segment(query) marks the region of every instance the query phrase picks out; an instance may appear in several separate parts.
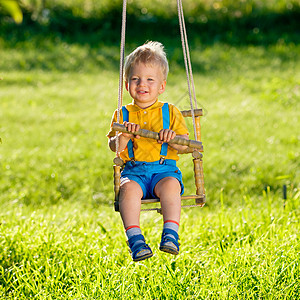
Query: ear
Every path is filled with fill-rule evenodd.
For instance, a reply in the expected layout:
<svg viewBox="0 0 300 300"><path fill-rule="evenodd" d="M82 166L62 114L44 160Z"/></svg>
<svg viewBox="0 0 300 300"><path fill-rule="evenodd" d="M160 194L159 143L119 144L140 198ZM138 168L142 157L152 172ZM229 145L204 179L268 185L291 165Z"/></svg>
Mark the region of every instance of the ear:
<svg viewBox="0 0 300 300"><path fill-rule="evenodd" d="M128 85L129 87L128 81L125 81L125 87L128 92Z"/></svg>
<svg viewBox="0 0 300 300"><path fill-rule="evenodd" d="M163 80L163 81L159 90L159 94L162 94L165 90L166 84L166 80Z"/></svg>

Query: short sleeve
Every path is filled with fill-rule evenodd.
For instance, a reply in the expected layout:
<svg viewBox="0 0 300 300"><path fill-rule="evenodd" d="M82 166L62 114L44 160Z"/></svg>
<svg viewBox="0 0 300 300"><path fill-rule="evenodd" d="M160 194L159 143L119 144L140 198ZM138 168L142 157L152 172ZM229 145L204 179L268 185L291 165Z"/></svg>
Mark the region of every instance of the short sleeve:
<svg viewBox="0 0 300 300"><path fill-rule="evenodd" d="M184 118L178 108L171 104L169 104L170 114L170 129L172 129L178 135L182 135L189 134Z"/></svg>

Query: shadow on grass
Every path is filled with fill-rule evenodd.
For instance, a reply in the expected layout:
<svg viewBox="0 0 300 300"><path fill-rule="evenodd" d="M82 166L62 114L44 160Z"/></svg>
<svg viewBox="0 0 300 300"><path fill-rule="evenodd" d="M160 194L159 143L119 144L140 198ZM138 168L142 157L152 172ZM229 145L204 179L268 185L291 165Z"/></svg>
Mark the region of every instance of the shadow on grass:
<svg viewBox="0 0 300 300"><path fill-rule="evenodd" d="M191 44L199 41L206 46L219 42L235 45L265 45L275 43L281 38L287 43L299 43L300 39L299 30L300 6L295 4L292 9L287 9L280 12L272 11L265 8L257 9L251 13L239 11L231 11L225 14L215 13L196 7L191 15L186 16L187 28ZM28 35L58 36L67 43L89 44L96 47L100 42L111 44L119 44L121 23L121 7L113 7L107 13L100 16L91 16L87 17L75 16L71 8L59 6L54 6L46 17L41 16L33 18L33 12L24 11L24 21L21 26L17 26L0 14L1 33L7 41L8 44L29 39ZM142 39L165 39L170 43L179 36L178 19L176 15L167 15L139 14L135 11L127 12L127 41L132 42Z"/></svg>
<svg viewBox="0 0 300 300"><path fill-rule="evenodd" d="M55 7L47 19L38 19L33 22L31 13L24 13L24 23L18 26L12 23L7 19L0 15L0 47L14 51L19 51L19 58L5 59L0 64L2 70L14 69L25 70L34 69L68 71L78 71L95 66L102 68L109 68L117 71L119 67L119 53L121 18L121 10L116 8L100 18L92 17L86 18L74 15L71 10L65 7ZM190 49L202 49L217 44L224 44L235 47L252 46L266 47L278 44L290 44L297 45L300 41L300 7L296 6L291 10L286 10L280 13L272 11L262 10L251 14L239 16L225 15L213 15L208 19L204 19L192 17L187 18L187 27ZM126 52L143 43L147 40L157 40L162 42L168 50L169 61L183 66L178 21L176 15L171 17L147 15L141 16L130 13L127 16ZM200 61L195 63L198 72L204 73L205 69ZM283 61L289 59L285 53L275 53Z"/></svg>

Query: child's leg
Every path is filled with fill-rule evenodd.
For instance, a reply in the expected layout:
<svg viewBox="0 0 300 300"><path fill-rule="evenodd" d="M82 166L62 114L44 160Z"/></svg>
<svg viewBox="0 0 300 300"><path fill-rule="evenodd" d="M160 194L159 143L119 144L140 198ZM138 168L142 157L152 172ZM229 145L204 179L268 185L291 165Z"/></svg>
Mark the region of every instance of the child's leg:
<svg viewBox="0 0 300 300"><path fill-rule="evenodd" d="M148 245L146 244L139 225L140 212L141 204L141 199L143 195L143 191L138 183L134 181L128 181L121 186L120 193L120 212L121 216L126 232L128 239L128 243L132 253L132 257L134 261L138 261L143 260L152 256L152 252Z"/></svg>
<svg viewBox="0 0 300 300"><path fill-rule="evenodd" d="M164 222L170 220L175 221L178 223L180 222L181 204L181 187L179 182L176 178L172 177L165 177L158 182L155 187L154 191L160 200Z"/></svg>
<svg viewBox="0 0 300 300"><path fill-rule="evenodd" d="M137 182L131 180L121 185L120 190L120 195L119 204L121 217L125 228L135 225L139 225L140 214L141 204L141 199L143 196L143 192L140 186Z"/></svg>
<svg viewBox="0 0 300 300"><path fill-rule="evenodd" d="M181 191L181 187L177 179L172 177L166 177L158 182L155 188L155 193L160 199L163 214L164 224L161 243L160 246L160 250L170 253L175 255L179 253L178 233L180 217L181 209L181 197L180 195Z"/></svg>

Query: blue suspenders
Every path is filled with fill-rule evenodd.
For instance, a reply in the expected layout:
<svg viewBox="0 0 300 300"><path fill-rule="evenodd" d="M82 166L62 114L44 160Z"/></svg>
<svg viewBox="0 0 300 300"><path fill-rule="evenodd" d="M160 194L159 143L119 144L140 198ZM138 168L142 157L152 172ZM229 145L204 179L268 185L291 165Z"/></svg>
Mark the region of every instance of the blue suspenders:
<svg viewBox="0 0 300 300"><path fill-rule="evenodd" d="M128 149L128 154L130 159L133 160L134 160L133 143L131 139L130 139L127 145ZM123 119L123 123L124 121L129 122L129 113L126 107L124 106L122 107Z"/></svg>
<svg viewBox="0 0 300 300"><path fill-rule="evenodd" d="M164 103L164 104L162 107L162 113L163 125L163 129L169 129L170 125L170 120L169 107L168 103ZM161 156L160 163L163 163L164 160L167 155L168 148L168 144L167 143L163 143L161 147L160 156ZM127 144L128 150L129 159L134 160L133 144L131 139ZM123 121L129 122L129 113L126 107L124 105L122 108L123 117Z"/></svg>
<svg viewBox="0 0 300 300"><path fill-rule="evenodd" d="M164 103L164 104L162 107L162 111L163 125L163 129L169 129L170 125L170 120L169 107L168 103ZM165 159L165 158L167 155L168 147L168 143L163 143L161 147L160 156L161 156L160 160L160 164L162 164Z"/></svg>

